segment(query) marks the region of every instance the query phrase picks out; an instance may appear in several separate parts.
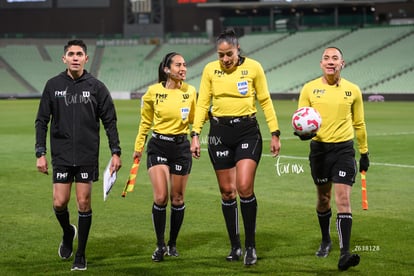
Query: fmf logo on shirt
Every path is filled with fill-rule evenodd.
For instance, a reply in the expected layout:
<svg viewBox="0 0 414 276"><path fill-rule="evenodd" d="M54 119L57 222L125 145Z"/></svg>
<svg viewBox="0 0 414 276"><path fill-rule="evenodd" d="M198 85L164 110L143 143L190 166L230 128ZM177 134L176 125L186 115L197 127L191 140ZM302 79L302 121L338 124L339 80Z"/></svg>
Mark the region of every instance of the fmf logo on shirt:
<svg viewBox="0 0 414 276"><path fill-rule="evenodd" d="M229 155L229 151L227 150L225 151L216 151L216 156L220 158L221 157L227 157Z"/></svg>
<svg viewBox="0 0 414 276"><path fill-rule="evenodd" d="M216 75L220 77L224 75L226 73L222 70L214 70L214 75Z"/></svg>
<svg viewBox="0 0 414 276"><path fill-rule="evenodd" d="M66 95L66 90L62 91L55 91L55 97L58 97L56 98L61 97L65 97Z"/></svg>
<svg viewBox="0 0 414 276"><path fill-rule="evenodd" d="M59 180L66 180L68 175L68 173L56 173L56 179Z"/></svg>
<svg viewBox="0 0 414 276"><path fill-rule="evenodd" d="M320 94L324 94L325 93L325 89L314 89L313 92L313 94L317 95Z"/></svg>
<svg viewBox="0 0 414 276"><path fill-rule="evenodd" d="M167 99L168 94L160 93L156 93L156 104L159 104L157 103L162 102Z"/></svg>
<svg viewBox="0 0 414 276"><path fill-rule="evenodd" d="M158 156L157 157L157 162L162 163L167 162L167 158L162 157Z"/></svg>

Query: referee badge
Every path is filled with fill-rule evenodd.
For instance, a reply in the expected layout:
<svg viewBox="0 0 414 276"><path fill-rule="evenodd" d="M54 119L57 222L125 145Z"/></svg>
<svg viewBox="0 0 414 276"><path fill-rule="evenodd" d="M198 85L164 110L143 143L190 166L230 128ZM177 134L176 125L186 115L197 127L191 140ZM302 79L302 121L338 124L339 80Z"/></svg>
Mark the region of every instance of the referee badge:
<svg viewBox="0 0 414 276"><path fill-rule="evenodd" d="M242 95L246 95L248 91L248 82L245 80L241 81L237 83L237 88L240 94Z"/></svg>
<svg viewBox="0 0 414 276"><path fill-rule="evenodd" d="M183 107L182 109L181 107L181 114L182 120L186 120L189 114L190 110L191 109L187 107Z"/></svg>

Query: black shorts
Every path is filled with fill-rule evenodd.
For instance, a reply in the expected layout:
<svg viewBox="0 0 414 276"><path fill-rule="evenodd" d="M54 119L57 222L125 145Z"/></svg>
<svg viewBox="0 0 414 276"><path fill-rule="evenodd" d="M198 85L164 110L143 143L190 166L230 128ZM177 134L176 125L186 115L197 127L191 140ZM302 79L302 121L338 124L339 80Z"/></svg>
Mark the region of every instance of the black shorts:
<svg viewBox="0 0 414 276"><path fill-rule="evenodd" d="M153 166L162 164L169 166L170 172L171 174L182 175L186 175L191 172L192 164L192 157L190 149L190 144L186 136L181 135L179 140L168 140L171 136L164 135L160 137L162 138L166 137L166 141L153 136L149 141L147 147L147 169Z"/></svg>
<svg viewBox="0 0 414 276"><path fill-rule="evenodd" d="M212 117L210 120L210 129L208 139L208 148L210 159L215 170L234 168L238 161L245 159L252 159L258 164L260 160L262 152L262 145L263 143L258 123L255 117L249 117L241 119L233 119Z"/></svg>
<svg viewBox="0 0 414 276"><path fill-rule="evenodd" d="M95 166L53 166L53 183L74 183L72 182L88 183L97 181L99 177L99 169Z"/></svg>
<svg viewBox="0 0 414 276"><path fill-rule="evenodd" d="M316 185L322 185L329 182L346 184L352 186L355 181L357 171L357 167L355 157L354 142L351 140L346 142L336 143L324 143L313 141L310 144L310 153L309 158L312 177Z"/></svg>

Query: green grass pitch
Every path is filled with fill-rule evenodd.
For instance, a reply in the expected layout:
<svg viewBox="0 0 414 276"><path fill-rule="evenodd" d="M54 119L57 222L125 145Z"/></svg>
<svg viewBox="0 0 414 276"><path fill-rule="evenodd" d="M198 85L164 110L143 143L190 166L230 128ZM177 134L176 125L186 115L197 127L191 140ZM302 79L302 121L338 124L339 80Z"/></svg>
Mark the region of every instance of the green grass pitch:
<svg viewBox="0 0 414 276"><path fill-rule="evenodd" d="M258 115L264 139L264 152L256 175L255 190L258 199L257 240L258 264L252 267L244 267L242 262L230 263L224 260L230 249L220 206L220 198L215 176L204 143L201 159L194 162L185 197L186 207L185 219L177 243L180 254L179 258L167 257L163 263L153 263L150 256L155 248L155 237L151 220L152 190L146 170L145 161L140 166L135 191L122 198L121 193L127 179L132 161L132 151L139 120L139 100L115 101L118 114L123 166L118 175L118 179L107 201L103 202L102 179L93 186L93 221L87 249L88 269L85 274L90 275L332 275L338 274L337 265L339 249L334 220L330 223L334 249L327 259L318 259L314 255L320 240L319 228L315 212L316 192L311 180L307 158L308 152L308 142L303 142L291 134L290 120L297 103L293 101L274 101L281 128L282 150L279 158L271 158L269 150L269 134L261 111ZM369 210L363 211L361 205L361 187L359 175L352 191L353 227L351 242L352 250L361 255L361 263L356 267L350 268L347 273L354 275L412 275L414 271L414 176L414 125L410 120L414 104L410 102L389 102L377 103L365 102L371 164L367 176ZM61 261L56 253L62 234L52 210L52 188L51 177L38 173L35 166L34 147L34 121L39 100L2 100L0 104L1 123L0 128L1 147L0 176L0 275L69 275L72 261ZM100 164L101 174L109 159L107 137L102 133ZM75 194L71 195L70 210L72 223L77 223ZM208 129L207 123L200 138L204 140ZM241 235L244 239L243 227L240 223ZM334 218L337 210L333 205Z"/></svg>

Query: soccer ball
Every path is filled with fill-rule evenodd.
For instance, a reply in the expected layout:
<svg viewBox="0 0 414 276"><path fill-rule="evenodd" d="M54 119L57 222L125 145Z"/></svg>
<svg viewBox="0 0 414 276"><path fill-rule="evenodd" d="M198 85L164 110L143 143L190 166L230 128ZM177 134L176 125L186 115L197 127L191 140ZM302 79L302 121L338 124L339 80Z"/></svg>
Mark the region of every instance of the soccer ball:
<svg viewBox="0 0 414 276"><path fill-rule="evenodd" d="M292 117L292 126L295 132L300 135L308 135L314 133L316 133L320 128L322 121L321 117L318 111L315 109L311 107L302 107L295 111Z"/></svg>

